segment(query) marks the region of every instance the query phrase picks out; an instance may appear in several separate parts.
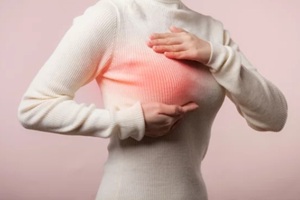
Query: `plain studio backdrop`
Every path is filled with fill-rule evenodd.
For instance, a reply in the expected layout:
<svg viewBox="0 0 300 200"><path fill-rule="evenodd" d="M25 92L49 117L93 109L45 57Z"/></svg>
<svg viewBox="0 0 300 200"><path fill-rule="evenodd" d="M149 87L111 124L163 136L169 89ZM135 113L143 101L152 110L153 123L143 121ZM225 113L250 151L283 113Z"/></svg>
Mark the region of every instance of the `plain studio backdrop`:
<svg viewBox="0 0 300 200"><path fill-rule="evenodd" d="M299 90L300 58L299 54L300 38L300 4L299 0L250 0L246 1L236 0L183 0L188 6L201 13L212 16L222 21L242 50L256 68L267 78L277 85L286 96L289 107L288 121L285 127L280 133L264 132L256 132L250 128L236 110L233 104L227 98L215 121L212 131L210 146L202 167L202 171L207 185L210 200L300 200L300 137ZM0 0L0 66L1 70L0 89L1 93L0 116L1 121L0 132L0 200L94 200L98 188L101 180L103 165L107 156L106 146L109 140L94 137L74 136L69 136L23 129L17 119L17 108L22 95L37 72L49 57L62 37L71 25L73 18L82 14L87 7L95 4L97 0ZM80 89L76 97L77 102L94 103L101 107L101 95L95 83L95 81Z"/></svg>

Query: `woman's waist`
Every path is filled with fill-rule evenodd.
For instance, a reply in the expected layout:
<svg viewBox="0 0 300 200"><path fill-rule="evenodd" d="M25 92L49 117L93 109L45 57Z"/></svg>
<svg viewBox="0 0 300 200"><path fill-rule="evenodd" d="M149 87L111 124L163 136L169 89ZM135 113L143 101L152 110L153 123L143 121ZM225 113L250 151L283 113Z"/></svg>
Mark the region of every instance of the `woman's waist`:
<svg viewBox="0 0 300 200"><path fill-rule="evenodd" d="M104 174L111 177L118 176L119 173L125 179L129 180L142 181L148 179L150 186L151 183L164 182L172 180L181 180L183 181L187 179L191 180L195 182L199 181L202 177L201 176L200 167L201 169L201 163L196 161L180 157L181 155L175 158L170 155L151 156L145 157L141 157L137 154L134 158L122 157L117 160L113 159L109 156L104 166Z"/></svg>
<svg viewBox="0 0 300 200"><path fill-rule="evenodd" d="M150 170L139 170L133 169L129 171L123 168L125 166L119 166L119 170L112 171L107 168L105 168L102 179L100 189L100 194L103 198L101 199L110 199L117 194L123 200L134 200L143 199L147 200L160 199L165 199L180 200L184 199L195 200L207 200L207 196L205 184L200 173L194 173L196 171L182 170L175 172L176 166L172 166L171 168L162 168L158 166L154 169ZM111 187L112 185L118 187ZM198 172L200 172L199 168Z"/></svg>
<svg viewBox="0 0 300 200"><path fill-rule="evenodd" d="M176 159L171 159L166 155L157 156L157 159L146 157L139 157L137 154L134 160L124 158L117 160L108 160L105 165L102 180L101 187L106 188L105 185L119 185L118 191L111 191L111 193L118 192L123 199L143 199L141 198L137 198L137 195L144 195L149 196L149 199L171 199L177 200L181 199L198 200L200 196L206 196L205 184L204 184L199 165L192 164L191 161L186 162L179 157ZM166 198L161 197L166 196Z"/></svg>
<svg viewBox="0 0 300 200"><path fill-rule="evenodd" d="M163 168L170 168L175 165L178 168L184 169L189 168L189 170L198 170L201 161L201 157L203 153L207 147L208 142L199 141L197 147L195 147L195 143L192 141L187 141L187 138L181 137L176 137L176 134L181 134L176 131L160 138L152 138L145 136L140 142L130 138L125 140L121 140L116 137L111 138L110 142L108 146L108 157L106 165L113 167L122 165L124 168L129 170L133 169L145 171L153 169L159 166Z"/></svg>

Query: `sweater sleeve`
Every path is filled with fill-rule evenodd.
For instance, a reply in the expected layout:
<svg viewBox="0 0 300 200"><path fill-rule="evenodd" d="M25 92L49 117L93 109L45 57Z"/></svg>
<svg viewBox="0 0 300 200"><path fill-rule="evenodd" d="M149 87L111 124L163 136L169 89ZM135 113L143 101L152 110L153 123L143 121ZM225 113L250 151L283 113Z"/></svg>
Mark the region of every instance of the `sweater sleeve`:
<svg viewBox="0 0 300 200"><path fill-rule="evenodd" d="M284 96L276 86L262 76L253 65L249 62L245 56L240 50L237 44L231 39L228 31L224 29L224 44L214 42L210 42L212 50L210 59L207 65L210 67L210 70L218 83L224 87L227 95L236 106L238 111L246 120L249 126L258 131L279 131L284 127L287 116L287 103Z"/></svg>
<svg viewBox="0 0 300 200"><path fill-rule="evenodd" d="M76 92L79 88L93 80L101 74L112 58L115 38L118 26L118 17L116 8L108 1L103 0L90 7L81 15L74 19L71 27L65 34L52 54L39 71L31 83L23 96L18 109L18 119L25 128L62 134L75 135L82 135L106 138L116 134L121 140L130 137L140 141L144 135L144 119L140 101L128 108L116 111L112 109L99 109L93 104L81 104L77 103L73 100Z"/></svg>

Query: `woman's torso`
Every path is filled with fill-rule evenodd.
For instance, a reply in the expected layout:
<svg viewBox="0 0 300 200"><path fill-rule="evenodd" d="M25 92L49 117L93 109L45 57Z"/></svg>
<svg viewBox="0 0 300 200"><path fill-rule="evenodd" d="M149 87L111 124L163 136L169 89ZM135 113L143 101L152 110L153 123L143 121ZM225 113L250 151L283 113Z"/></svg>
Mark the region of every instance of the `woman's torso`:
<svg viewBox="0 0 300 200"><path fill-rule="evenodd" d="M102 92L104 107L117 110L133 105L136 101L147 102L153 101L181 105L193 101L199 105L199 109L186 115L171 133L159 138L144 137L140 142L133 139L120 140L117 136L111 138L108 148L109 153L101 183L97 196L97 200L150 200L165 199L180 200L184 199L193 200L207 200L206 188L201 176L200 167L201 161L205 155L209 142L211 125L215 116L223 101L225 93L221 86L214 80L207 67L194 61L183 61L168 59L162 54L156 53L146 45L147 39L152 32L168 32L168 28L172 25L179 26L204 39L212 39L210 33L211 29L206 17L192 12L180 3L167 4L151 0L113 0L117 8L119 17L118 29L112 61L105 71L97 80Z"/></svg>

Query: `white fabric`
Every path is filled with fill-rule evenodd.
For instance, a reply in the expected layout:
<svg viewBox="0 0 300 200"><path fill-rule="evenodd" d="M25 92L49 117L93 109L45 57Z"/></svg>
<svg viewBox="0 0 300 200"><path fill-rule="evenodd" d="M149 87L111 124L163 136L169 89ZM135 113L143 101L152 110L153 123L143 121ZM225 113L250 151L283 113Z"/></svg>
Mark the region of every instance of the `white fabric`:
<svg viewBox="0 0 300 200"><path fill-rule="evenodd" d="M22 124L27 128L63 134L110 138L109 153L96 200L207 200L207 194L199 167L208 147L212 123L226 95L230 98L250 126L259 131L280 131L285 124L287 109L285 98L276 87L260 75L245 57L223 27L222 23L209 16L202 15L191 10L178 0L101 0L86 10L84 14L75 18L73 24L62 39L58 46L36 76L25 93L20 104L18 115ZM154 32L167 32L171 24L180 27L208 41L213 49L207 66L196 62L172 60L156 53L146 45L149 35ZM199 105L198 109L186 115L172 132L160 138L151 138L144 136L145 126L141 103L151 101L182 105L193 100ZM92 80L96 80L101 90L105 108L101 110L94 105L77 104L73 99L77 90Z"/></svg>

